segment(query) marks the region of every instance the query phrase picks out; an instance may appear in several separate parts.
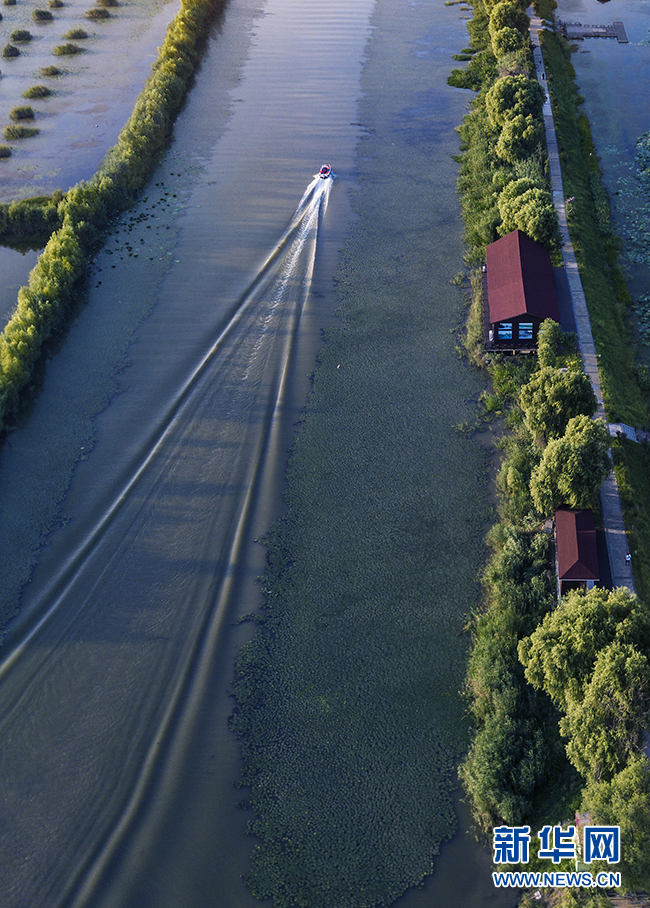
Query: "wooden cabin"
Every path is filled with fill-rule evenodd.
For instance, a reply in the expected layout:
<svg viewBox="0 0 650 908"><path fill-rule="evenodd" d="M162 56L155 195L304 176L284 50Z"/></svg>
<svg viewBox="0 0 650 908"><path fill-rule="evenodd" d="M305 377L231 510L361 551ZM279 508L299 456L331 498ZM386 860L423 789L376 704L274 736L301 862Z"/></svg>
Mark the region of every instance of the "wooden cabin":
<svg viewBox="0 0 650 908"><path fill-rule="evenodd" d="M484 340L486 350L499 350L505 352L531 351L537 349L537 335L541 322L548 317L560 323L560 316L549 251L522 232L515 230L486 247L486 263L483 274L483 306Z"/></svg>
<svg viewBox="0 0 650 908"><path fill-rule="evenodd" d="M591 509L578 510L560 506L555 513L556 566L558 597L562 596L571 589L590 589L600 580L595 527Z"/></svg>

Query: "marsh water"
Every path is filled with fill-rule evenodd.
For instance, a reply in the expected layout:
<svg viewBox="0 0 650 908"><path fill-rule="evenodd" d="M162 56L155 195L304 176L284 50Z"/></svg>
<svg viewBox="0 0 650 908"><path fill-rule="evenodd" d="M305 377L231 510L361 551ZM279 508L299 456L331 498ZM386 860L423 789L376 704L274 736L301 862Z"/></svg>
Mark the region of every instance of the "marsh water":
<svg viewBox="0 0 650 908"><path fill-rule="evenodd" d="M245 833L249 815L240 808L238 744L227 729L234 658L253 629L238 620L258 608L265 549L256 541L283 511L283 475L325 329L337 330L335 278L339 254L352 230L365 232L361 249L376 246L390 266L393 291L430 300L439 339L426 360L441 390L426 418L443 439L457 437L456 422L469 417L481 382L454 353L462 297L451 282L462 266L461 229L454 186L456 134L468 96L445 85L452 54L467 43L463 14L434 0L334 0L326 5L310 0L232 0L211 36L194 88L177 123L174 140L140 203L116 226L94 264L87 299L46 365L38 393L0 453L0 529L3 624L10 618L0 656L0 872L3 908L119 905L123 908L249 908L256 903L243 883L253 842ZM474 842L461 804L462 832L443 848L434 877L402 898L403 908L436 908L447 904L513 906L516 896L492 888L489 852ZM463 492L469 528L481 523L487 512L483 459L476 442L461 440L462 475L476 482ZM481 552L476 540L457 539L455 569L476 574ZM374 282L372 257L348 256L347 264ZM464 590L455 621L459 634L475 589ZM322 182L314 173L323 162L331 162L336 179ZM428 464L435 468L435 446L423 439ZM449 469L440 495L456 495Z"/></svg>

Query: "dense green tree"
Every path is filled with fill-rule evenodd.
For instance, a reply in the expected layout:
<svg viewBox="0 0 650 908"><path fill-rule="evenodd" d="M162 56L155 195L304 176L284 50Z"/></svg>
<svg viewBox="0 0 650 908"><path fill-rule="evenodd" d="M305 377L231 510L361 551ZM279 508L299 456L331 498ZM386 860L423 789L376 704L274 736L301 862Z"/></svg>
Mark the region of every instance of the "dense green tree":
<svg viewBox="0 0 650 908"><path fill-rule="evenodd" d="M609 446L609 434L606 424L601 420L593 420L586 416L577 416L569 420L565 434L561 437L550 441L544 451L539 465L532 472L530 489L533 502L540 513L549 516L562 504L575 508L591 507L612 466L608 452Z"/></svg>
<svg viewBox="0 0 650 908"><path fill-rule="evenodd" d="M631 645L646 658L650 657L650 609L625 587L610 591L595 587L586 593L572 591L562 598L557 608L547 614L534 632L519 643L519 658L524 666L527 680L537 688L544 689L565 713L570 702L576 702L584 698L586 689L592 678L599 654L613 643Z"/></svg>
<svg viewBox="0 0 650 908"><path fill-rule="evenodd" d="M498 228L499 234L503 236L517 228L549 250L558 249L560 244L558 216L550 192L541 188L531 188L522 194L509 193L510 186L506 186L498 201L498 209L502 220Z"/></svg>
<svg viewBox="0 0 650 908"><path fill-rule="evenodd" d="M589 378L582 369L576 369L561 371L550 366L542 366L521 389L519 401L523 412L526 426L534 438L556 439L563 435L571 418L581 415L592 417L597 410L597 401Z"/></svg>
<svg viewBox="0 0 650 908"><path fill-rule="evenodd" d="M610 779L625 766L630 757L641 750L650 712L650 665L646 656L631 644L615 641L598 653L590 681L585 687L583 697L567 699L566 713L560 723L561 734L568 738L567 755L578 771L587 778Z"/></svg>
<svg viewBox="0 0 650 908"><path fill-rule="evenodd" d="M520 114L524 116L530 115L541 122L544 99L544 92L538 82L521 75L516 76L506 76L496 81L487 92L485 98L486 107L491 123L496 127L503 127L508 119Z"/></svg>
<svg viewBox="0 0 650 908"><path fill-rule="evenodd" d="M559 748L556 711L546 696L535 691L526 681L516 655L518 639L532 631L553 605L553 591L548 577L549 537L543 533L526 533L506 524L498 524L490 534L490 543L495 551L483 577L489 608L477 618L467 681L467 692L471 700L471 713L479 726L470 751L460 770L461 778L478 822L486 830L502 822L519 823L529 813L534 793L546 778L550 759Z"/></svg>
<svg viewBox="0 0 650 908"><path fill-rule="evenodd" d="M489 30L491 37L502 28L507 27L518 29L523 34L527 36L529 30L530 20L526 12L514 3L509 0L499 0L493 7L490 13L489 22Z"/></svg>
<svg viewBox="0 0 650 908"><path fill-rule="evenodd" d="M621 862L617 865L621 872L624 887L634 889L650 890L650 763L643 755L631 757L625 768L610 781L590 782L585 791L583 807L591 816L592 823L602 825L619 825L621 833Z"/></svg>
<svg viewBox="0 0 650 908"><path fill-rule="evenodd" d="M494 33L491 43L496 58L499 59L508 55L519 52L527 47L529 42L529 38L516 28L505 27Z"/></svg>
<svg viewBox="0 0 650 908"><path fill-rule="evenodd" d="M532 115L517 114L505 121L495 148L497 155L504 160L513 164L533 153L543 140L543 124Z"/></svg>

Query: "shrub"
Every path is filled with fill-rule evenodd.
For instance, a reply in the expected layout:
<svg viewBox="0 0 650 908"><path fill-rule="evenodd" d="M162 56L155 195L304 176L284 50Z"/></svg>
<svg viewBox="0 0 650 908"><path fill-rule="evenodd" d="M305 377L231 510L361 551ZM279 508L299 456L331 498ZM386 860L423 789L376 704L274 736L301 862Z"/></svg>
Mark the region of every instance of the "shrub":
<svg viewBox="0 0 650 908"><path fill-rule="evenodd" d="M67 43L63 45L56 45L53 50L53 54L57 56L72 55L82 53L84 49L72 43Z"/></svg>
<svg viewBox="0 0 650 908"><path fill-rule="evenodd" d="M39 22L47 21L51 21L53 18L52 13L48 10L35 9L33 13L33 17L35 21L41 21Z"/></svg>
<svg viewBox="0 0 650 908"><path fill-rule="evenodd" d="M0 158L7 158L11 156L11 149L9 146L5 145L0 145Z"/></svg>
<svg viewBox="0 0 650 908"><path fill-rule="evenodd" d="M48 5L50 8L57 9L62 8L64 5L63 0L49 0Z"/></svg>
<svg viewBox="0 0 650 908"><path fill-rule="evenodd" d="M2 53L3 58L9 58L16 57L20 55L20 49L9 43L4 46Z"/></svg>
<svg viewBox="0 0 650 908"><path fill-rule="evenodd" d="M16 5L16 0L3 0L3 4L6 6L11 6Z"/></svg>
<svg viewBox="0 0 650 908"><path fill-rule="evenodd" d="M108 9L99 7L101 8L93 8L87 11L86 17L93 20L106 19L110 17Z"/></svg>
<svg viewBox="0 0 650 908"><path fill-rule="evenodd" d="M75 28L77 29L72 29L63 35L63 39L82 40L88 38L88 33L84 30L80 28Z"/></svg>
<svg viewBox="0 0 650 908"><path fill-rule="evenodd" d="M32 40L32 35L28 30L22 29L18 29L13 31L10 37L12 41L17 42L28 42Z"/></svg>
<svg viewBox="0 0 650 908"><path fill-rule="evenodd" d="M109 7L113 8L119 6L118 0L96 0L96 6L101 7Z"/></svg>
<svg viewBox="0 0 650 908"><path fill-rule="evenodd" d="M3 134L5 139L14 140L38 135L39 129L34 127L27 127L20 125L11 125L6 127L5 128Z"/></svg>
<svg viewBox="0 0 650 908"><path fill-rule="evenodd" d="M61 74L61 70L54 65L49 65L40 69L40 73L42 76L49 77L53 77Z"/></svg>
<svg viewBox="0 0 650 908"><path fill-rule="evenodd" d="M22 96L29 99L49 97L52 93L52 90L46 86L38 84L40 85L35 85L27 89Z"/></svg>
<svg viewBox="0 0 650 908"><path fill-rule="evenodd" d="M9 115L12 120L17 121L27 119L34 119L34 112L31 106L20 106L12 108Z"/></svg>

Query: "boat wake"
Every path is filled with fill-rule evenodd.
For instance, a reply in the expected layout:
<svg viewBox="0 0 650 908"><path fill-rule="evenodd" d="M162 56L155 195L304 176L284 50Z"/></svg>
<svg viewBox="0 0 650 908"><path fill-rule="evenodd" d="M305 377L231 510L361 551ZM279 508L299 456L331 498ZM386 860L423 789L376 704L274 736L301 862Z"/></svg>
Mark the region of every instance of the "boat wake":
<svg viewBox="0 0 650 908"><path fill-rule="evenodd" d="M214 706L230 682L234 653L242 640L234 640L233 622L251 609L253 580L260 566L249 561L265 500L276 495L286 455L286 395L302 316L309 301L320 227L333 181L314 176L286 229L247 287L217 323L192 369L136 445L104 492L95 517L82 533L70 531L70 547L61 563L54 563L38 601L29 603L29 624L0 662L0 777L3 781L7 819L0 828L0 863L6 907L38 903L52 908L128 904L140 878L163 877L156 862L170 836L182 837L181 800L194 826L203 816L213 841L222 822L224 838L232 835L234 744L226 742L226 715L215 715ZM192 780L210 765L215 784L197 788ZM230 755L216 772L212 751ZM97 457L101 440L89 458Z"/></svg>

